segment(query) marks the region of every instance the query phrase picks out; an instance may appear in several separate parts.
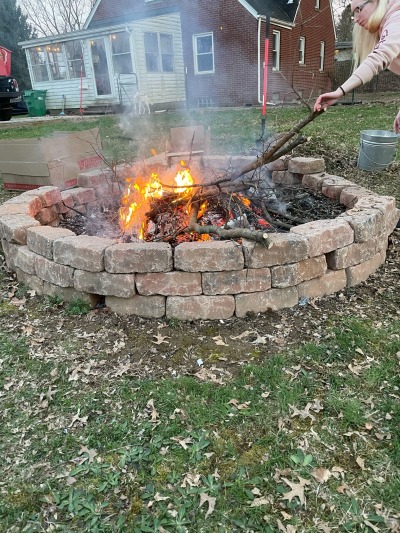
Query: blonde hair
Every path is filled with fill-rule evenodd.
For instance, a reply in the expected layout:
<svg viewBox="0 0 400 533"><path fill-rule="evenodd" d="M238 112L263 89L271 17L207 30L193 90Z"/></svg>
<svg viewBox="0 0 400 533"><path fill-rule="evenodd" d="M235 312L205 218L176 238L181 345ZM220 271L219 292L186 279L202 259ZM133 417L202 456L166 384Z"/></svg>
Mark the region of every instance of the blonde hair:
<svg viewBox="0 0 400 533"><path fill-rule="evenodd" d="M359 65L373 50L379 39L379 30L381 22L387 10L387 5L389 0L378 0L377 6L371 15L368 21L368 30L355 23L353 30L353 46L354 68L355 70Z"/></svg>

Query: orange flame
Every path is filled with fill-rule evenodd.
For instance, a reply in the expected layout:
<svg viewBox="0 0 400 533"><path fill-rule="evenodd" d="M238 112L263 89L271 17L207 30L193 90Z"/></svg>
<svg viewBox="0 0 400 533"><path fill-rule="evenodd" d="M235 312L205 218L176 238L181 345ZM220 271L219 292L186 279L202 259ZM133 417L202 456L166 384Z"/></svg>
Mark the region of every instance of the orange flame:
<svg viewBox="0 0 400 533"><path fill-rule="evenodd" d="M150 207L151 200L163 198L165 191L157 173L152 173L150 178L146 181L143 177L139 177L134 180L131 178L126 178L127 187L126 191L121 200L121 206L119 210L119 221L120 227L123 232L136 234L138 239L144 239L146 227L146 214ZM181 198L187 198L192 192L193 179L188 168L180 169L174 179L176 185L173 190Z"/></svg>

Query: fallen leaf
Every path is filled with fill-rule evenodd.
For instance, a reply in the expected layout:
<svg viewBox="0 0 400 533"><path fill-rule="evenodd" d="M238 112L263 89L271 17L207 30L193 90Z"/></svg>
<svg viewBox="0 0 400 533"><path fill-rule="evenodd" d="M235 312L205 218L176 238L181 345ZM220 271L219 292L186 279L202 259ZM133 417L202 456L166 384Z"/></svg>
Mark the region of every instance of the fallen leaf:
<svg viewBox="0 0 400 533"><path fill-rule="evenodd" d="M321 467L313 470L311 473L318 483L324 483L329 480L332 474L331 474L330 470Z"/></svg>
<svg viewBox="0 0 400 533"><path fill-rule="evenodd" d="M180 486L185 489L188 484L191 487L198 487L201 479L201 475L199 474L198 474L187 473L184 478Z"/></svg>
<svg viewBox="0 0 400 533"><path fill-rule="evenodd" d="M348 491L350 487L346 484L343 484L338 487L337 487L336 491L341 494L343 494L347 491Z"/></svg>
<svg viewBox="0 0 400 533"><path fill-rule="evenodd" d="M270 504L270 499L267 497L259 497L261 498L256 498L251 502L250 507L259 507L261 506Z"/></svg>
<svg viewBox="0 0 400 533"><path fill-rule="evenodd" d="M156 340L151 342L155 343L153 344L159 345L163 343L169 344L169 342L164 339L170 338L171 337L161 335L159 332L157 335L153 335L153 336Z"/></svg>
<svg viewBox="0 0 400 533"><path fill-rule="evenodd" d="M237 399L231 399L228 403L232 405L237 409L239 410L243 410L248 408L251 402L245 402L241 404L239 402Z"/></svg>
<svg viewBox="0 0 400 533"><path fill-rule="evenodd" d="M256 487L254 487L251 491L253 495L258 496L261 494L260 490Z"/></svg>
<svg viewBox="0 0 400 533"><path fill-rule="evenodd" d="M159 415L154 406L154 401L155 400L151 399L147 402L147 406L151 411L151 421L154 422L156 421L159 416Z"/></svg>
<svg viewBox="0 0 400 533"><path fill-rule="evenodd" d="M88 463L93 463L95 455L96 456L97 456L97 452L93 449L90 449L86 446L82 446L79 452L78 451L78 455L82 455L87 454L87 457Z"/></svg>
<svg viewBox="0 0 400 533"><path fill-rule="evenodd" d="M296 533L296 529L293 525L289 524L285 527L279 519L277 519L278 530L283 532L284 533Z"/></svg>
<svg viewBox="0 0 400 533"><path fill-rule="evenodd" d="M193 442L192 438L190 437L183 438L179 437L173 437L170 439L181 445L184 450L188 449L188 444L192 444Z"/></svg>
<svg viewBox="0 0 400 533"><path fill-rule="evenodd" d="M88 416L80 417L80 409L79 407L77 414L73 416L73 418L71 422L68 427L72 427L76 422L80 422L83 425L87 424Z"/></svg>
<svg viewBox="0 0 400 533"><path fill-rule="evenodd" d="M212 497L205 493L200 493L200 501L199 508L201 508L206 501L208 504L208 509L205 515L205 519L206 518L213 512L215 508L216 498Z"/></svg>
<svg viewBox="0 0 400 533"><path fill-rule="evenodd" d="M313 422L315 420L315 416L310 413L309 411L312 406L312 404L308 402L304 409L299 409L295 406L289 404L289 406L292 410L293 411L291 415L292 418L296 416L298 416L302 419L310 418Z"/></svg>
<svg viewBox="0 0 400 533"><path fill-rule="evenodd" d="M305 499L304 490L305 486L310 484L310 481L300 477L301 476L297 476L299 480L299 483L295 483L290 481L286 478L282 477L282 480L292 489L288 492L283 494L281 500L288 500L289 504L293 498L298 497L299 501L300 501L301 505L305 505Z"/></svg>
<svg viewBox="0 0 400 533"><path fill-rule="evenodd" d="M357 457L356 460L357 465L363 470L367 469L365 467L365 460L363 458L359 457Z"/></svg>
<svg viewBox="0 0 400 533"><path fill-rule="evenodd" d="M221 336L215 336L217 337L213 337L213 341L214 340L216 345L225 346L230 346L226 343L225 343Z"/></svg>

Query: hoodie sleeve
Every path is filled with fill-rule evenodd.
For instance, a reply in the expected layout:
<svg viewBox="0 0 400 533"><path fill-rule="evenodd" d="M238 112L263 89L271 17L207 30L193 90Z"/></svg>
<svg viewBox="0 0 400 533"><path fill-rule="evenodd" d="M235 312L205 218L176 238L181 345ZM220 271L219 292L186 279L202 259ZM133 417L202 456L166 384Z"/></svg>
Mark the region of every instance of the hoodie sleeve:
<svg viewBox="0 0 400 533"><path fill-rule="evenodd" d="M382 28L380 39L374 49L359 66L348 80L342 84L343 89L346 93L357 87L370 81L376 75L383 70L389 67L393 60L400 56L400 10L396 10L388 17Z"/></svg>

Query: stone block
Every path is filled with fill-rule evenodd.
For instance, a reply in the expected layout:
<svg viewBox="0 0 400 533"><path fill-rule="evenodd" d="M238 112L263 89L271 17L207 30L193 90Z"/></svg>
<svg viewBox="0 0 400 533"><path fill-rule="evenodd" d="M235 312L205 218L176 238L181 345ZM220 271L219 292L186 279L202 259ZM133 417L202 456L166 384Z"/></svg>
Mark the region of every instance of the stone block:
<svg viewBox="0 0 400 533"><path fill-rule="evenodd" d="M177 318L183 320L192 320L207 319L212 320L223 319L227 319L233 316L235 309L235 304L234 297L230 295L212 296L199 295L186 297L176 296L170 296L167 298L166 313L167 318Z"/></svg>
<svg viewBox="0 0 400 533"><path fill-rule="evenodd" d="M380 267L385 261L386 256L385 251L377 253L372 257L366 261L354 266L350 266L350 267L346 269L347 281L347 286L353 286L358 284L364 281Z"/></svg>
<svg viewBox="0 0 400 533"><path fill-rule="evenodd" d="M287 186L300 185L302 182L302 175L300 174L293 173L287 170L283 171L272 171L272 180L275 184L280 185Z"/></svg>
<svg viewBox="0 0 400 533"><path fill-rule="evenodd" d="M14 271L16 267L15 266L13 260L14 255L15 257L15 253L13 249L11 248L15 248L19 245L12 244L7 241L8 240L2 239L1 240L1 247L3 251L7 268Z"/></svg>
<svg viewBox="0 0 400 533"><path fill-rule="evenodd" d="M96 200L96 196L93 188L88 188L79 187L71 189L70 190L70 191L73 197L75 205L83 205L87 203L92 202Z"/></svg>
<svg viewBox="0 0 400 533"><path fill-rule="evenodd" d="M241 246L231 241L208 241L204 242L189 242L180 244L175 248L174 259L175 269L190 272L221 271L238 270L243 269L244 263L244 259Z"/></svg>
<svg viewBox="0 0 400 533"><path fill-rule="evenodd" d="M268 169L270 172L277 171L282 171L287 170L288 166L289 158L285 156L283 156L265 165Z"/></svg>
<svg viewBox="0 0 400 533"><path fill-rule="evenodd" d="M345 269L336 271L328 270L327 273L319 278L306 281L301 283L297 286L299 298L311 298L320 297L343 290L346 286L347 282Z"/></svg>
<svg viewBox="0 0 400 533"><path fill-rule="evenodd" d="M71 191L72 190L61 191L61 202L67 207L74 207L75 203L74 196Z"/></svg>
<svg viewBox="0 0 400 533"><path fill-rule="evenodd" d="M0 206L0 218L8 217L8 216L17 214L26 215L34 217L38 211L36 208L32 208L30 202L10 203L6 202Z"/></svg>
<svg viewBox="0 0 400 533"><path fill-rule="evenodd" d="M326 254L328 268L332 270L340 270L366 261L376 254L376 248L377 242L375 238L368 241L360 243L354 243L344 247L335 250Z"/></svg>
<svg viewBox="0 0 400 533"><path fill-rule="evenodd" d="M392 213L385 217L385 235L387 236L389 235L395 230L400 219L400 211L399 209L395 209Z"/></svg>
<svg viewBox="0 0 400 533"><path fill-rule="evenodd" d="M106 272L91 272L80 270L75 270L74 275L74 286L76 290L99 295L109 295L124 298L129 298L136 294L135 285L135 274L113 274Z"/></svg>
<svg viewBox="0 0 400 533"><path fill-rule="evenodd" d="M321 191L322 189L323 182L325 177L325 173L322 173L318 174L306 174L303 176L302 183L305 188L309 188L315 191Z"/></svg>
<svg viewBox="0 0 400 533"><path fill-rule="evenodd" d="M143 295L151 295L158 294L168 296L174 295L179 296L197 295L202 294L201 273L175 271L173 272L147 273L140 273L136 275L136 283L137 291Z"/></svg>
<svg viewBox="0 0 400 533"><path fill-rule="evenodd" d="M360 209L356 208L347 211L339 216L337 220L344 220L350 225L354 232L354 242L365 242L377 237L385 232L385 218L379 210L375 209Z"/></svg>
<svg viewBox="0 0 400 533"><path fill-rule="evenodd" d="M25 214L33 217L43 208L42 199L37 195L28 196L30 195L21 194L10 199L5 202L1 207L3 208L6 206L13 206L16 210L18 205L21 210L23 209ZM14 214L17 214L22 211L19 211Z"/></svg>
<svg viewBox="0 0 400 533"><path fill-rule="evenodd" d="M38 226L40 227L28 228L27 233L27 244L30 250L51 260L53 259L53 244L55 240L67 237L71 237L76 235L72 231L65 228L54 228L50 226Z"/></svg>
<svg viewBox="0 0 400 533"><path fill-rule="evenodd" d="M35 263L35 268L37 276L41 279L55 285L63 287L73 287L73 274L74 270L72 267L56 263L42 256L36 254Z"/></svg>
<svg viewBox="0 0 400 533"><path fill-rule="evenodd" d="M327 266L325 255L320 255L322 256L310 258L291 264L275 266L271 268L272 287L277 288L282 288L294 286L304 281L319 277L325 274Z"/></svg>
<svg viewBox="0 0 400 533"><path fill-rule="evenodd" d="M87 171L79 174L77 179L77 183L78 187L85 188L94 188L107 186L108 181L111 177L111 171L109 171L98 169L94 169L96 170Z"/></svg>
<svg viewBox="0 0 400 533"><path fill-rule="evenodd" d="M326 174L323 181L321 191L325 196L334 200L339 201L341 193L345 188L354 185L353 183L346 179L338 176Z"/></svg>
<svg viewBox="0 0 400 533"><path fill-rule="evenodd" d="M32 252L27 246L15 246L15 252L13 258L13 262L16 267L28 274L36 274L35 263L36 257L38 257L36 253Z"/></svg>
<svg viewBox="0 0 400 533"><path fill-rule="evenodd" d="M249 313L263 313L269 310L276 310L295 306L298 302L298 295L296 287L290 287L286 288L273 288L267 291L246 294L238 294L235 296L236 310L236 317L244 317Z"/></svg>
<svg viewBox="0 0 400 533"><path fill-rule="evenodd" d="M27 215L11 215L5 218L0 218L0 237L8 241L13 243L25 245L27 242L27 229L31 227L38 226L40 225L39 221L35 220L34 218Z"/></svg>
<svg viewBox="0 0 400 533"><path fill-rule="evenodd" d="M325 171L325 162L323 158L303 157L293 157L288 164L288 170L293 173L300 174L313 174Z"/></svg>
<svg viewBox="0 0 400 533"><path fill-rule="evenodd" d="M307 223L291 228L290 233L301 236L307 240L308 244L309 257L315 257L352 243L354 239L353 229L345 219L335 218L337 219L320 220Z"/></svg>
<svg viewBox="0 0 400 533"><path fill-rule="evenodd" d="M207 295L230 294L244 293L265 291L271 288L271 276L269 268L265 268L255 269L250 268L239 271L207 272L202 273L202 279L203 293Z"/></svg>
<svg viewBox="0 0 400 533"><path fill-rule="evenodd" d="M15 270L19 283L23 283L39 295L43 294L44 281L37 276L33 274L29 274L20 269L21 268L16 267Z"/></svg>
<svg viewBox="0 0 400 533"><path fill-rule="evenodd" d="M61 192L58 187L52 186L44 186L34 190L40 197L42 201L43 207L49 207L60 202L62 197Z"/></svg>
<svg viewBox="0 0 400 533"><path fill-rule="evenodd" d="M54 220L58 219L58 211L56 205L53 205L49 207L45 207L38 212L35 218L43 225L51 224Z"/></svg>
<svg viewBox="0 0 400 533"><path fill-rule="evenodd" d="M64 265L68 265L81 270L86 270L90 272L99 272L104 270L104 260L105 250L115 242L114 240L94 236L80 235L81 236L65 237L55 240L53 244L53 253L54 261Z"/></svg>
<svg viewBox="0 0 400 533"><path fill-rule="evenodd" d="M78 299L89 303L93 308L97 301L88 294L83 292L77 291L71 287L63 287L53 284L49 283L45 281L43 285L43 294L49 296L58 297L65 302L71 302Z"/></svg>
<svg viewBox="0 0 400 533"><path fill-rule="evenodd" d="M261 268L284 264L292 263L308 258L308 243L306 238L300 235L289 233L281 234L270 234L269 238L271 245L269 247L247 240L243 240L243 248L246 261L246 266L250 268Z"/></svg>
<svg viewBox="0 0 400 533"><path fill-rule="evenodd" d="M380 211L385 216L393 212L396 208L396 201L394 197L388 196L379 196L375 194L370 193L369 195L363 196L357 199L357 201L354 207L357 209L376 209Z"/></svg>
<svg viewBox="0 0 400 533"><path fill-rule="evenodd" d="M122 243L120 244L115 244L107 249L105 253L105 270L112 273L126 273L163 272L167 272L172 270L173 263L171 246L166 243Z"/></svg>
<svg viewBox="0 0 400 533"><path fill-rule="evenodd" d="M355 206L358 200L362 198L370 196L374 196L373 192L367 189L360 186L354 185L347 187L342 190L340 196L339 200L341 204L345 205L347 207L351 208Z"/></svg>
<svg viewBox="0 0 400 533"><path fill-rule="evenodd" d="M165 296L158 295L146 296L136 294L136 295L131 298L121 298L113 296L107 296L105 303L111 310L119 315L135 315L150 318L162 318L165 314Z"/></svg>

